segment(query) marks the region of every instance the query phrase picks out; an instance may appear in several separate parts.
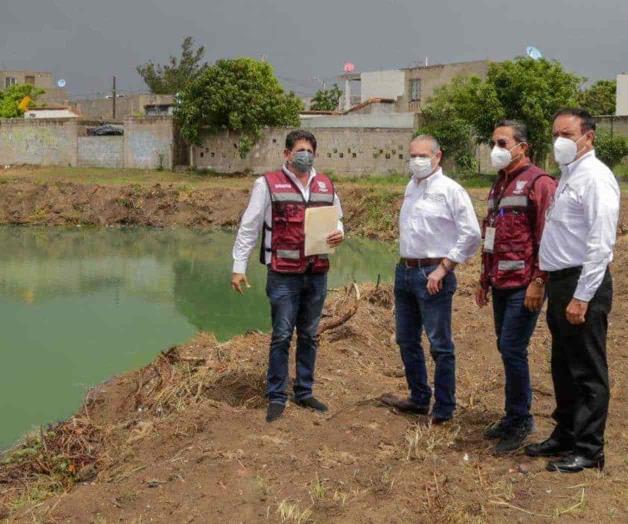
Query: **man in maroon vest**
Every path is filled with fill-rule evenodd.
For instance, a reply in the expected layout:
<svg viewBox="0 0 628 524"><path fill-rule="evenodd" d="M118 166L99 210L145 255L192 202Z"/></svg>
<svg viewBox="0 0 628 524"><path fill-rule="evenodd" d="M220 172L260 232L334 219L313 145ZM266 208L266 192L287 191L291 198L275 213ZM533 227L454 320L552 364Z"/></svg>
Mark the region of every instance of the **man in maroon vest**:
<svg viewBox="0 0 628 524"><path fill-rule="evenodd" d="M246 266L261 231L262 235L260 261L268 267L266 292L271 304L272 332L267 379L267 396L269 400L266 421L271 422L282 416L287 400L289 348L295 327L297 332L296 363L296 378L294 382L294 398L297 405L323 412L328 408L313 396L314 371L317 348L317 331L326 295L327 274L329 261L326 255L306 256L304 250L304 232L305 212L307 208L323 206L336 206L339 218L337 230L327 237L328 244L334 248L343 241L342 213L339 200L330 179L313 168L317 144L314 135L308 131L298 130L289 133L286 138L284 155L285 163L282 168L258 178L254 185L249 204L243 216L233 250L234 265L231 284L234 290L240 293L249 285L246 276Z"/></svg>
<svg viewBox="0 0 628 524"><path fill-rule="evenodd" d="M523 123L505 119L497 124L492 137L491 163L500 172L489 194L487 215L483 223L483 236L484 242L480 283L476 293L476 302L481 308L488 303L488 291L492 290L494 318L498 349L502 357L505 373L505 415L485 431L486 438L499 440L494 451L503 454L518 449L534 426L530 412L532 395L528 362L528 347L545 295L546 274L539 269L538 253L545 221L545 214L553 199L557 183L547 173L532 164L528 156L527 129Z"/></svg>

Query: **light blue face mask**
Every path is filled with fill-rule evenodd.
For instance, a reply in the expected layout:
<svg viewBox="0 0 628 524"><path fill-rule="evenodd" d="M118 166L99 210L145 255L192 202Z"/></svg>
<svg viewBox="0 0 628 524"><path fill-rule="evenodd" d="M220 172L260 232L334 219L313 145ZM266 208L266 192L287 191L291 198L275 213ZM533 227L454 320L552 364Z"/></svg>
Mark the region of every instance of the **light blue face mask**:
<svg viewBox="0 0 628 524"><path fill-rule="evenodd" d="M314 154L309 151L298 151L293 154L291 161L292 166L299 172L309 172L313 166L314 160Z"/></svg>

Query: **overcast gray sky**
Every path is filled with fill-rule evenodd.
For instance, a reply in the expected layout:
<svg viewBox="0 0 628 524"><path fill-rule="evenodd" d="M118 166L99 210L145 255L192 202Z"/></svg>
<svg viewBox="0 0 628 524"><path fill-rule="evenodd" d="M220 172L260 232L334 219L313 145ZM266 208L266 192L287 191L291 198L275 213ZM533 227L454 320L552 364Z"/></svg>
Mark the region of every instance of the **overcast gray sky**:
<svg viewBox="0 0 628 524"><path fill-rule="evenodd" d="M492 0L300 0L0 0L0 69L32 69L53 72L57 78L64 78L73 95L90 95L110 89L112 75L117 75L119 88L123 90L141 90L144 86L134 67L148 60L164 62L170 54L178 55L182 39L189 34L206 47L208 62L223 57L243 56L266 57L286 86L303 95L314 93L321 80L330 80L342 71L343 62L351 61L362 71L403 67L424 62L426 55L432 64L488 58L493 60L508 59L523 53L527 45L537 46L546 57L560 60L567 68L591 79L614 78L618 72L628 71L628 0L529 0L520 2Z"/></svg>

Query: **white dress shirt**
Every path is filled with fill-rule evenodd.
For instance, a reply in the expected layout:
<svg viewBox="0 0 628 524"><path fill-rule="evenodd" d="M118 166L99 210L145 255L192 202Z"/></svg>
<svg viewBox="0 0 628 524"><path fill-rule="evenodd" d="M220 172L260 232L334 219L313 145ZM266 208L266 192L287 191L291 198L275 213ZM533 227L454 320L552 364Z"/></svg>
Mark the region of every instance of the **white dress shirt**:
<svg viewBox="0 0 628 524"><path fill-rule="evenodd" d="M561 169L561 178L554 198L554 202L548 211L539 254L541 271L555 271L579 266L583 268L573 298L587 302L591 300L601 283L608 265L612 261L613 255L612 250L615 243L620 201L620 191L616 180L610 169L595 156L595 152L591 151L575 161Z"/></svg>
<svg viewBox="0 0 628 524"><path fill-rule="evenodd" d="M463 263L475 253L481 242L480 228L469 195L458 183L445 176L440 168L426 179L420 180L413 177L408 184L400 214L400 255L404 258L447 258L457 263Z"/></svg>
<svg viewBox="0 0 628 524"><path fill-rule="evenodd" d="M232 255L234 260L233 267L233 273L246 273L248 260L254 248L265 220L268 226L272 227L272 213L271 198L267 183L262 175L255 181L248 206L242 218L233 249ZM317 172L312 168L305 188L296 176L284 166L283 171L295 184L302 194L305 201L309 201L310 191L310 184ZM342 221L342 211L338 195L334 194L334 204L338 210L338 230L344 233ZM265 238L265 248L270 249L271 245L272 231L266 231ZM265 263L269 264L271 260L271 252L265 251Z"/></svg>

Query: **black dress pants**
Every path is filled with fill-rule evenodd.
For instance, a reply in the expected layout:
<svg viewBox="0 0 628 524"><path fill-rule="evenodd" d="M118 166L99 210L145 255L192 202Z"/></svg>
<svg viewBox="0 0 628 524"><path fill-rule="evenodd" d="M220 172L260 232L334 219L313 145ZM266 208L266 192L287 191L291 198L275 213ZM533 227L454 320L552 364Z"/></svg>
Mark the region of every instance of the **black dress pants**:
<svg viewBox="0 0 628 524"><path fill-rule="evenodd" d="M580 325L572 325L567 320L565 311L575 292L581 268L572 268L561 271L549 272L547 322L552 335L551 366L557 408L552 415L557 424L551 436L572 447L575 453L594 459L603 451L604 435L609 403L609 384L606 346L608 319L612 303L612 281L610 270L606 270L602 283L589 303L585 323Z"/></svg>

